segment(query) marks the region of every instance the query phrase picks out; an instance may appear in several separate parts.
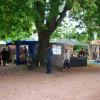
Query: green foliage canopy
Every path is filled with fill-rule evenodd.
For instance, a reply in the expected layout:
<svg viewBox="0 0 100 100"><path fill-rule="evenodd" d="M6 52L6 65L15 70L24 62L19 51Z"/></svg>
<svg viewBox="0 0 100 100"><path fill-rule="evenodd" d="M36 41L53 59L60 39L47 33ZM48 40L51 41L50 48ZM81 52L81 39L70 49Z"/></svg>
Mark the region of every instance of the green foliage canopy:
<svg viewBox="0 0 100 100"><path fill-rule="evenodd" d="M84 22L87 26L87 28L91 30L91 28L93 29L95 25L96 30L100 29L100 14L99 12L100 8L100 4L99 0L0 0L0 37L2 38L13 37L11 38L17 37L15 38L19 39L22 37L26 37L30 36L33 30L32 27L35 21L36 24L37 32L45 30L49 30L50 33L54 32L55 30L62 21L65 16L67 11L70 11L70 15L72 18L79 19L83 20Z"/></svg>
<svg viewBox="0 0 100 100"><path fill-rule="evenodd" d="M8 37L16 39L15 38L17 38L17 39L23 37L21 36L25 36L21 34L25 34L26 38L28 36L31 31L32 33L33 19L34 21L33 17L32 2L31 0L26 1L28 0L0 0L0 38L4 38L3 39Z"/></svg>

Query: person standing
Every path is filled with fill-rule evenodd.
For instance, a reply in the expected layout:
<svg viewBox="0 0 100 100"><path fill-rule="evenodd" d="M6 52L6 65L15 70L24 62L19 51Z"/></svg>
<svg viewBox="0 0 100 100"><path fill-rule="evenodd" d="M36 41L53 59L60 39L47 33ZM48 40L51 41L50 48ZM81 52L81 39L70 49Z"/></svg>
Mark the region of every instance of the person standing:
<svg viewBox="0 0 100 100"><path fill-rule="evenodd" d="M27 48L28 47L24 46L23 51L26 56L27 54Z"/></svg>
<svg viewBox="0 0 100 100"><path fill-rule="evenodd" d="M1 52L3 64L3 66L5 66L7 62L7 53L6 48L3 48L2 52Z"/></svg>
<svg viewBox="0 0 100 100"><path fill-rule="evenodd" d="M51 73L52 61L51 62L53 54L53 53L51 48L49 44L47 47L47 64L46 69L47 69L46 73Z"/></svg>
<svg viewBox="0 0 100 100"><path fill-rule="evenodd" d="M11 50L9 46L7 46L6 50L7 56L6 54L7 58L7 63L10 63L11 58L10 60L11 54Z"/></svg>
<svg viewBox="0 0 100 100"><path fill-rule="evenodd" d="M63 70L61 71L65 71L67 66L69 72L70 70L70 53L68 49L65 49L64 58L63 66Z"/></svg>
<svg viewBox="0 0 100 100"><path fill-rule="evenodd" d="M79 57L84 57L85 56L85 52L83 48L82 48L79 53Z"/></svg>

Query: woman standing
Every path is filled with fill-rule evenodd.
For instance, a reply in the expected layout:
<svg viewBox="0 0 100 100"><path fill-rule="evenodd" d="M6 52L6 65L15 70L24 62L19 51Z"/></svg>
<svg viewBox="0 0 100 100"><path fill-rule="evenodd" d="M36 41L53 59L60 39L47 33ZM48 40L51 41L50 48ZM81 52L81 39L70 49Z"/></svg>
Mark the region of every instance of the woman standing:
<svg viewBox="0 0 100 100"><path fill-rule="evenodd" d="M68 49L65 49L64 57L63 70L61 71L65 71L66 69L67 66L69 72L70 68L70 53Z"/></svg>

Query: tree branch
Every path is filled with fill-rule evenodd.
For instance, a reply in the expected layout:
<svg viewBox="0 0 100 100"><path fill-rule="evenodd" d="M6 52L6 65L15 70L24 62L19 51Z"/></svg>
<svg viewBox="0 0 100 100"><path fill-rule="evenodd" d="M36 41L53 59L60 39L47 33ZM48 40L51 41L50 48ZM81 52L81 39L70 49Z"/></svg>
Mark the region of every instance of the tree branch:
<svg viewBox="0 0 100 100"><path fill-rule="evenodd" d="M63 19L66 15L66 13L69 9L70 10L68 6L67 8L66 4L63 10L59 15L61 16L57 19L57 16L53 18L49 26L49 29L50 33L54 32L59 24L61 23Z"/></svg>
<svg viewBox="0 0 100 100"><path fill-rule="evenodd" d="M59 20L58 18L56 24L62 23L61 22L66 15L66 13L69 9L70 10L68 6L67 8L66 4L63 10L60 14Z"/></svg>
<svg viewBox="0 0 100 100"><path fill-rule="evenodd" d="M44 25L45 13L45 6L46 0L42 0L44 1L42 2L38 0L36 0L34 5L35 5L33 9L36 11L36 15L34 16L36 16L35 20L35 24L38 31L38 32L42 30L43 30L42 27ZM44 2L44 3L43 4L43 2Z"/></svg>

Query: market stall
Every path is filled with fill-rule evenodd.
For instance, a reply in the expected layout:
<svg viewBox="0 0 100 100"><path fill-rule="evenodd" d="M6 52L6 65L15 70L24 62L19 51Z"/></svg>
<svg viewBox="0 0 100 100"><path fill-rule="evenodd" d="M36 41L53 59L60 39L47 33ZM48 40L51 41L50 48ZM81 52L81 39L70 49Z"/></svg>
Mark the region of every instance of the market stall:
<svg viewBox="0 0 100 100"><path fill-rule="evenodd" d="M90 43L92 52L92 59L98 61L100 61L100 40L95 40Z"/></svg>
<svg viewBox="0 0 100 100"><path fill-rule="evenodd" d="M70 59L71 64L71 67L74 67L87 66L87 57L85 56L77 56L79 55L75 53L73 49L74 46L77 45L83 45L88 46L85 44L80 42L80 41L72 39L68 40L66 39L62 39L55 42L52 42L53 57L52 64L58 66L62 66L63 64L63 56L65 48L69 49L69 50L72 55L71 56L71 61Z"/></svg>
<svg viewBox="0 0 100 100"><path fill-rule="evenodd" d="M13 42L15 43L10 42L5 45L15 45L16 47L15 52L16 50L16 63L17 65L22 64L26 64L27 62L27 57L26 53L27 53L33 57L33 55L34 57L36 52L37 48L36 50L37 42L38 41L29 41L25 40L22 40L18 41ZM27 51L25 49L26 47Z"/></svg>

